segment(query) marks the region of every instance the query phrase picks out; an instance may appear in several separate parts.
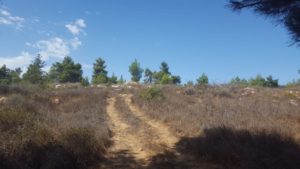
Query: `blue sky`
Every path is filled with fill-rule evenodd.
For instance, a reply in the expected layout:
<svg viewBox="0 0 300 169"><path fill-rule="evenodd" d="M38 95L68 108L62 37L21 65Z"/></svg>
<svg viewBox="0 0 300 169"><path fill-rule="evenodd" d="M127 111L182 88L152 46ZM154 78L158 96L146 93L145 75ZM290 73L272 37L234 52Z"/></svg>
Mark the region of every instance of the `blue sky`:
<svg viewBox="0 0 300 169"><path fill-rule="evenodd" d="M96 58L101 57L106 61L109 73L113 72L118 76L122 75L129 80L128 65L136 58L143 68L147 67L153 70L158 70L160 62L165 61L169 64L171 72L175 75L180 75L183 82L194 80L204 72L209 76L210 82L221 83L228 81L235 76L247 78L260 74L264 76L271 75L280 79L281 84L299 78L297 71L300 67L300 49L295 46L290 46L290 38L284 27L273 21L257 15L250 11L244 11L240 13L233 12L225 6L227 0L96 0L51 0L47 1L33 0L22 1L18 0L2 0L0 15L0 65L5 64L11 68L18 67L25 68L37 53L41 53L47 64L46 70L53 63L61 60L65 55L69 55L77 62L82 63L85 76L92 76L92 65Z"/></svg>

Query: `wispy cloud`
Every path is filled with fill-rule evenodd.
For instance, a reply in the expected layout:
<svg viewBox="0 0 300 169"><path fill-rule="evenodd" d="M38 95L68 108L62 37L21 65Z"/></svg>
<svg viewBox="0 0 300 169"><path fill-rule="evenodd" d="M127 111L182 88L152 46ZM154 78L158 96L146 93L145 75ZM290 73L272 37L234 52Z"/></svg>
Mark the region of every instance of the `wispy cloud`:
<svg viewBox="0 0 300 169"><path fill-rule="evenodd" d="M48 40L41 40L39 41L35 44L32 46L39 50L38 54L39 53L42 55L43 59L43 60L47 60L51 57L61 59L70 54L70 45L67 41L63 39L58 37L55 37Z"/></svg>
<svg viewBox="0 0 300 169"><path fill-rule="evenodd" d="M13 57L0 57L0 63L3 64L4 64L10 68L15 68L20 67L22 68L30 64L33 59L34 56L31 54L27 52L21 52L21 54L17 56Z"/></svg>
<svg viewBox="0 0 300 169"><path fill-rule="evenodd" d="M81 33L85 31L82 29L86 28L85 20L81 19L78 19L72 23L68 24L65 25L65 26L70 32L71 33L75 36L80 34Z"/></svg>
<svg viewBox="0 0 300 169"><path fill-rule="evenodd" d="M21 52L21 54L17 56L5 57L0 57L0 67L4 64L8 66L10 68L15 68L20 67L25 70L26 68L31 62L38 53L42 56L42 60L47 61L51 59L52 61L56 60L60 60L64 58L66 56L70 55L70 54L72 50L75 50L83 43L76 37L70 40L67 40L59 37L55 37L47 40L42 40L35 42L37 43L32 43L26 42L25 45L29 47L31 47L37 50L35 54L27 52ZM49 70L48 66L45 70Z"/></svg>
<svg viewBox="0 0 300 169"><path fill-rule="evenodd" d="M79 38L76 37L70 40L70 45L74 48L72 49L77 49L78 47L82 45L82 43L79 39Z"/></svg>
<svg viewBox="0 0 300 169"><path fill-rule="evenodd" d="M51 58L60 59L61 59L70 54L72 50L74 50L78 49L78 47L82 45L82 42L76 37L72 39L68 40L59 37L55 37L47 40L41 40L37 42L32 44L33 43L26 42L25 44L36 49L38 49L38 53L42 55L42 59L45 60L47 60Z"/></svg>
<svg viewBox="0 0 300 169"><path fill-rule="evenodd" d="M10 12L6 11L8 10L0 9L0 25L12 25L16 27L17 29L21 29L23 27L23 23L25 20L24 18L17 16L13 16Z"/></svg>
<svg viewBox="0 0 300 169"><path fill-rule="evenodd" d="M10 68L14 68L21 67L24 71L26 68L32 61L37 54L41 54L42 60L46 61L51 61L51 62L63 59L65 56L69 56L73 50L77 50L82 44L81 39L74 35L77 35L83 32L84 33L84 29L87 25L83 19L77 19L71 24L65 25L67 28L70 27L69 31L75 36L69 39L59 36L55 36L44 39L39 40L35 42L25 42L26 46L31 48L32 52L21 52L18 56L2 57L0 55L0 66L6 64ZM0 8L0 24L13 25L20 28L22 27L22 22L25 20L18 17L13 16L7 11ZM49 70L50 66L46 67L45 66L45 70Z"/></svg>
<svg viewBox="0 0 300 169"><path fill-rule="evenodd" d="M81 27L81 28L85 28L86 27L85 20L81 19L77 19L75 23L77 25Z"/></svg>

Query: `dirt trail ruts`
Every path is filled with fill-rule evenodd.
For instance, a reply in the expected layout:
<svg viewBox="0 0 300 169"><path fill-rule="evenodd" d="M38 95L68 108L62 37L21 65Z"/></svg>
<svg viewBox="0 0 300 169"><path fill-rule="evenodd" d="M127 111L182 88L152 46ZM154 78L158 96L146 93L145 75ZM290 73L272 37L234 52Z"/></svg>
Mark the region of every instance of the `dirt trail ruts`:
<svg viewBox="0 0 300 169"><path fill-rule="evenodd" d="M143 147L142 142L139 138L134 135L130 134L126 131L130 126L127 124L123 122L118 113L118 112L115 107L116 98L113 97L108 99L107 113L110 119L111 123L111 130L112 130L114 134L112 138L114 143L111 149L110 148L111 154L116 154L122 151L129 153L127 154L131 156L132 156L137 160L147 160L151 155L151 154L145 151L143 151Z"/></svg>
<svg viewBox="0 0 300 169"><path fill-rule="evenodd" d="M172 134L167 126L163 123L150 118L147 114L132 104L131 99L132 95L126 94L119 94L113 93L108 100L107 111L110 123L110 127L113 133L112 142L113 140L113 146L108 151L109 163L103 164L101 169L116 168L124 169L161 168L161 165L168 165L169 168L174 168L176 166L180 168L194 168L193 164L195 160L189 157L186 157L177 151L175 147L179 140L179 138ZM120 105L116 105L120 98L125 104L120 107ZM152 137L156 139L148 139ZM163 155L167 152L167 154Z"/></svg>
<svg viewBox="0 0 300 169"><path fill-rule="evenodd" d="M159 139L155 141L166 146L165 148L171 151L172 150L174 149L175 145L178 141L179 139L170 132L168 127L164 124L163 123L150 118L141 110L132 104L131 99L132 96L127 94L122 95L122 96L125 100L126 103L133 114L135 116L145 123L153 128L155 132L155 135L157 135Z"/></svg>

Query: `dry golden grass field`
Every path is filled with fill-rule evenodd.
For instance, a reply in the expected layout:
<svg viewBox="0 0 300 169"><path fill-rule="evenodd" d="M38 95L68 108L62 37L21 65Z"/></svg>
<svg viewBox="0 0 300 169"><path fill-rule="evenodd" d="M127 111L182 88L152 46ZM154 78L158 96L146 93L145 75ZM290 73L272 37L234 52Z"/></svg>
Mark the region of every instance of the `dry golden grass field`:
<svg viewBox="0 0 300 169"><path fill-rule="evenodd" d="M151 87L137 86L129 89L125 87L113 88L86 88L44 89L31 86L0 86L0 169L119 169L253 169L300 169L300 88L248 88L240 86L225 85L223 86L192 86L188 87L168 86L155 86Z"/></svg>

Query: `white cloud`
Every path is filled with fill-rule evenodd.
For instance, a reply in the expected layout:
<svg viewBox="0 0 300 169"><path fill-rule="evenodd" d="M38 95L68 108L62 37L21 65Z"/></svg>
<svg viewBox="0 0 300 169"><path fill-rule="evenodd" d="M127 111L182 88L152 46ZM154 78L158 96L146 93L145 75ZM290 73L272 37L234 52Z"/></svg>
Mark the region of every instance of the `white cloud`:
<svg viewBox="0 0 300 169"><path fill-rule="evenodd" d="M63 39L58 37L55 37L48 40L42 40L38 41L35 45L32 45L36 48L39 49L39 53L42 55L43 59L44 60L48 60L50 56L51 57L61 59L70 54L70 45L67 41Z"/></svg>
<svg viewBox="0 0 300 169"><path fill-rule="evenodd" d="M24 18L17 16L13 16L10 12L6 11L8 10L0 9L0 25L13 25L18 29L22 28L23 27L23 23L25 20Z"/></svg>
<svg viewBox="0 0 300 169"><path fill-rule="evenodd" d="M2 15L6 16L10 16L11 14L9 12L2 9L0 10Z"/></svg>
<svg viewBox="0 0 300 169"><path fill-rule="evenodd" d="M77 19L75 23L79 26L79 27L84 28L86 27L85 20L81 19Z"/></svg>
<svg viewBox="0 0 300 169"><path fill-rule="evenodd" d="M77 49L78 47L82 45L82 43L79 39L79 38L76 37L70 40L70 45L74 48L72 49Z"/></svg>
<svg viewBox="0 0 300 169"><path fill-rule="evenodd" d="M78 35L82 32L84 32L83 28L86 28L85 20L81 19L77 19L75 22L68 24L65 25L65 26L70 32L71 33L74 35Z"/></svg>
<svg viewBox="0 0 300 169"><path fill-rule="evenodd" d="M19 67L26 71L27 67L32 61L37 54L41 54L43 61L47 61L51 59L51 61L60 60L69 55L74 50L78 49L82 44L82 43L78 37L74 37L71 39L67 39L59 37L52 37L52 38L40 40L34 43L30 42L25 42L26 46L36 50L33 52L21 52L19 56L3 57L0 56L0 67L2 63L3 64L12 69ZM6 10L0 9L0 25L12 25L19 29L23 27L23 23L26 19L16 16L12 16L12 14ZM84 29L87 25L83 19L78 19L70 24L64 26L74 35L78 35L81 33L85 34ZM43 69L47 71L51 68L48 66ZM38 17L34 22L38 22L39 21ZM91 65L84 66L91 68Z"/></svg>
<svg viewBox="0 0 300 169"><path fill-rule="evenodd" d="M42 60L46 61L50 59L52 59L52 61L62 59L70 54L72 50L76 50L79 46L81 46L82 42L76 37L70 40L66 40L59 37L55 37L47 40L41 40L35 43L26 42L25 45L33 48L37 49L36 53L35 54L26 52L21 52L21 54L17 56L11 57L0 57L0 65L1 67L4 63L8 67L12 69L19 67L21 67L23 71L26 71L27 67L32 61L37 54L38 53L42 56ZM47 66L43 68L43 70L48 71L50 68L50 66Z"/></svg>
<svg viewBox="0 0 300 169"><path fill-rule="evenodd" d="M81 27L80 29L78 26L70 24L68 24L64 26L74 35L78 35L81 31Z"/></svg>
<svg viewBox="0 0 300 169"><path fill-rule="evenodd" d="M32 44L30 42L26 42L25 45L31 47L32 47Z"/></svg>
<svg viewBox="0 0 300 169"><path fill-rule="evenodd" d="M34 56L27 52L20 52L22 53L18 56L12 57L0 57L0 63L3 64L4 64L8 67L12 69L19 67L23 68L24 67L30 64L34 57ZM0 65L0 67L1 66L3 65Z"/></svg>

